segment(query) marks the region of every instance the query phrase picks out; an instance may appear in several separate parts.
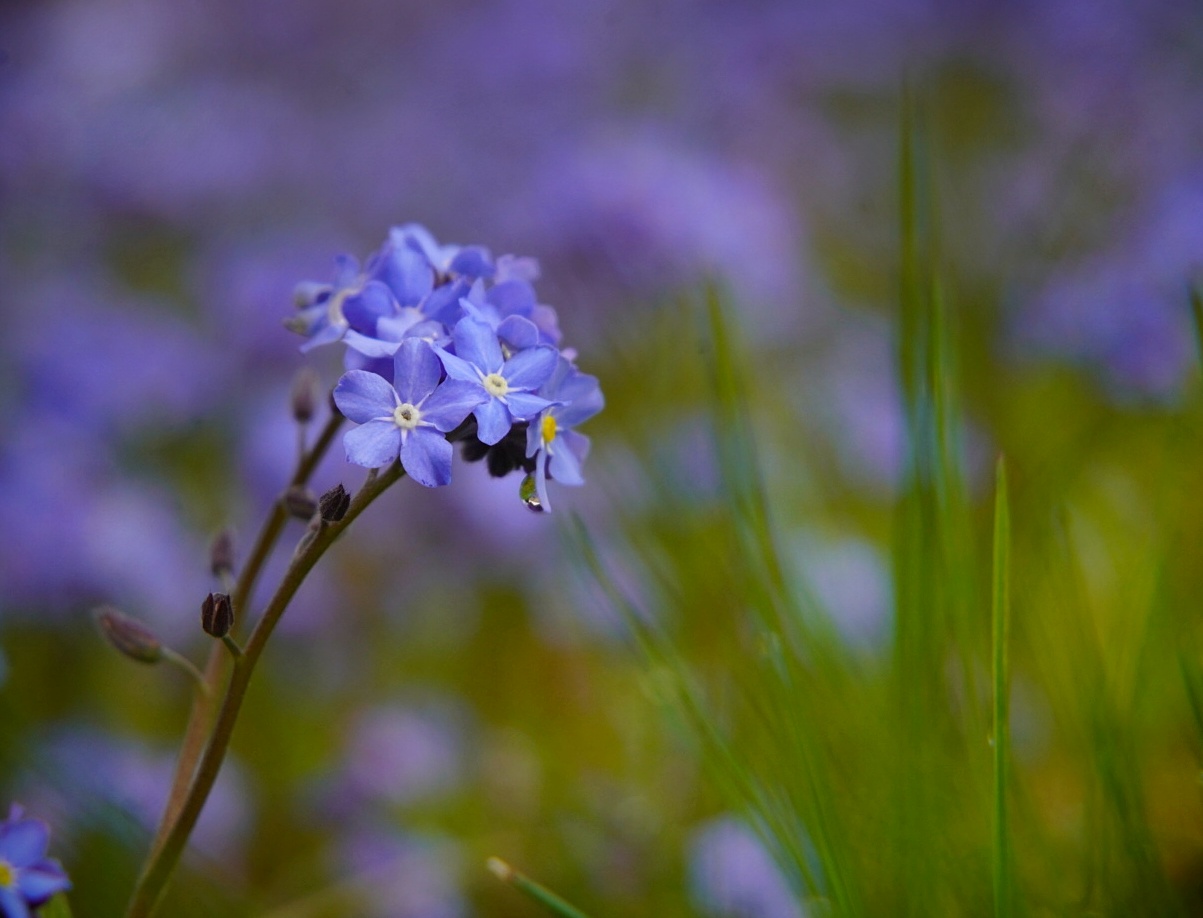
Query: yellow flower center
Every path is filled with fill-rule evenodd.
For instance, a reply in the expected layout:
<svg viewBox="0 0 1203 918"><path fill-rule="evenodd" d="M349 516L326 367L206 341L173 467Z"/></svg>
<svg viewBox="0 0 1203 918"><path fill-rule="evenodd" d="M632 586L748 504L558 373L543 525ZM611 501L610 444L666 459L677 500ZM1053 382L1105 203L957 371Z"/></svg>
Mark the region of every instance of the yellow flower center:
<svg viewBox="0 0 1203 918"><path fill-rule="evenodd" d="M405 403L394 409L393 416L394 423L400 428L412 430L418 426L421 414L417 407L409 403Z"/></svg>
<svg viewBox="0 0 1203 918"><path fill-rule="evenodd" d="M549 446L556 436L557 430L557 424L554 416L549 414L544 416L541 426L541 435L544 444Z"/></svg>
<svg viewBox="0 0 1203 918"><path fill-rule="evenodd" d="M494 397L501 397L506 395L508 391L508 384L504 377L497 373L491 373L483 379L483 384L486 390Z"/></svg>
<svg viewBox="0 0 1203 918"><path fill-rule="evenodd" d="M0 888L10 888L15 885L17 876L16 871L8 862L0 859Z"/></svg>

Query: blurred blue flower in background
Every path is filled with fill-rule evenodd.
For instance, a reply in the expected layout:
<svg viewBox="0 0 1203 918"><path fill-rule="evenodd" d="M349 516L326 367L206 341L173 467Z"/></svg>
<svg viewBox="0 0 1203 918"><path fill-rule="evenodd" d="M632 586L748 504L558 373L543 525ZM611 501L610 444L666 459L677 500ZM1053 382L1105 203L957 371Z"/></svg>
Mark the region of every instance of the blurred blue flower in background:
<svg viewBox="0 0 1203 918"><path fill-rule="evenodd" d="M690 889L698 906L705 914L723 918L801 918L805 913L763 844L747 826L733 817L719 817L697 828L690 842L689 867Z"/></svg>
<svg viewBox="0 0 1203 918"><path fill-rule="evenodd" d="M14 803L7 819L0 823L0 910L6 918L28 918L32 910L46 902L57 893L70 889L71 884L58 861L46 856L49 844L49 828L39 820L24 817L24 810Z"/></svg>

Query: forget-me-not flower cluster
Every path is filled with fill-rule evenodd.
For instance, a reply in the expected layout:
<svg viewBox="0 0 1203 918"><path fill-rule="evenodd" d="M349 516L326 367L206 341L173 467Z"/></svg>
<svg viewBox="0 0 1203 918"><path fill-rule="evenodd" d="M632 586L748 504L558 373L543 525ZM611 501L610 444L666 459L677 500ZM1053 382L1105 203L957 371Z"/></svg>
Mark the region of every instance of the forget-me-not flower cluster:
<svg viewBox="0 0 1203 918"><path fill-rule="evenodd" d="M574 350L563 348L555 309L539 302L533 285L539 271L535 260L507 255L495 259L483 246L440 245L424 227L413 224L393 228L383 246L363 266L350 255L339 256L334 280L330 284L304 283L297 288L297 312L286 324L308 338L301 349L342 342L347 371L334 389L334 402L347 418L359 425L343 438L347 460L367 468L381 468L398 459L409 477L430 488L451 482L452 441L462 441L467 460L487 458L489 471L497 477L519 469L532 479L535 495L528 504L549 510L548 479L568 485L583 484L581 467L589 448L589 438L572 429L602 409L604 402L597 378L577 370Z"/></svg>

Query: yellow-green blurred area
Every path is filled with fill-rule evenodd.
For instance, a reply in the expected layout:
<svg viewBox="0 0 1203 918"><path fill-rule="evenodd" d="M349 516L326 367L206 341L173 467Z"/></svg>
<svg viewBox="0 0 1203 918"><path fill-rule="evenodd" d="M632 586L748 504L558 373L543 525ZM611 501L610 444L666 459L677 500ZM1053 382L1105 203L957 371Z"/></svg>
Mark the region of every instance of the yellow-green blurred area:
<svg viewBox="0 0 1203 918"><path fill-rule="evenodd" d="M153 7L136 0L55 0L0 12L0 317L0 478L5 536L0 557L0 798L49 823L78 918L122 914L164 803L195 688L180 669L125 660L100 638L89 612L112 602L200 666L213 646L200 627L211 537L230 526L239 566L296 460L288 387L304 365L333 387L343 370L341 345L304 354L283 326L298 281L329 281L340 252L366 257L394 225L420 220L442 240L538 258L540 302L553 305L581 369L600 378L607 408L581 428L593 441L581 489L551 484L554 512L532 514L519 499L519 475L496 479L458 457L447 489L398 482L332 547L283 619L256 672L219 782L163 905L163 916L535 916L543 910L484 866L496 855L593 915L671 916L1193 914L1203 911L1202 393L1191 299L1203 271L1203 19L1194 3L992 5L868 0L845 4L455 2L419 10L372 0ZM291 521L240 628L252 626L307 524ZM337 441L311 482L315 492L364 481ZM996 671L1000 584L1008 589L1007 674ZM995 541L997 507L1009 513L1009 538ZM1009 489L998 501L997 459L1003 457Z"/></svg>

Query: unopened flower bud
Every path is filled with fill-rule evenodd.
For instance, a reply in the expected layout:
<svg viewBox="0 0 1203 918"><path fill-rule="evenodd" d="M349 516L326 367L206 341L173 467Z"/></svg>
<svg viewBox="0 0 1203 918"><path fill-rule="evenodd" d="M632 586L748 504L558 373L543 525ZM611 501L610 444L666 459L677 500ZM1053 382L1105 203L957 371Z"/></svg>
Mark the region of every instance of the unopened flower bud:
<svg viewBox="0 0 1203 918"><path fill-rule="evenodd" d="M114 607L105 605L97 608L93 613L97 624L102 634L110 644L125 656L143 663L157 663L163 658L163 647L157 636L140 622L125 615Z"/></svg>
<svg viewBox="0 0 1203 918"><path fill-rule="evenodd" d="M318 502L312 491L302 485L293 485L284 494L284 505L289 514L298 519L309 520L318 509Z"/></svg>
<svg viewBox="0 0 1203 918"><path fill-rule="evenodd" d="M315 413L323 382L317 372L310 367L304 367L295 376L292 385L290 396L292 413L295 420L303 424L311 421Z"/></svg>
<svg viewBox="0 0 1203 918"><path fill-rule="evenodd" d="M202 603L201 620L203 630L212 637L221 638L228 634L234 623L234 612L230 598L226 593L210 593Z"/></svg>
<svg viewBox="0 0 1203 918"><path fill-rule="evenodd" d="M215 536L210 547L210 561L211 571L214 576L220 578L233 573L234 561L233 533L228 529L224 529Z"/></svg>
<svg viewBox="0 0 1203 918"><path fill-rule="evenodd" d="M324 522L337 522L343 519L349 507L351 498L341 483L322 495L319 501L319 506L321 518Z"/></svg>

